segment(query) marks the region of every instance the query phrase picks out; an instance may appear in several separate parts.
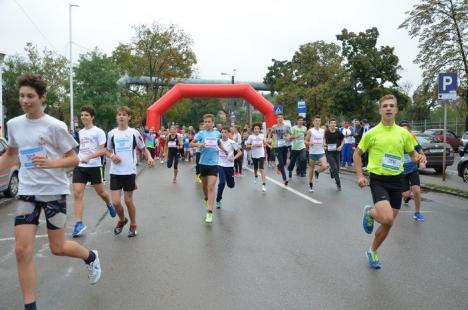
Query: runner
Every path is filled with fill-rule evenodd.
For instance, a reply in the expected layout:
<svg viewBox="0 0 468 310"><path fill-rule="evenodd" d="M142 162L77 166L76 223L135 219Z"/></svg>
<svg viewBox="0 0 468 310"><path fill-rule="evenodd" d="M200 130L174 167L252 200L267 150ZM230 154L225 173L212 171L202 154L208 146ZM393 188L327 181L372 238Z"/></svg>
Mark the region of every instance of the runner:
<svg viewBox="0 0 468 310"><path fill-rule="evenodd" d="M240 127L238 126L231 126L230 131L230 132L232 136L232 140L240 146L242 145L242 136L239 131ZM234 163L234 167L235 171L234 175L237 176L242 176L243 152L242 150L241 156L236 159Z"/></svg>
<svg viewBox="0 0 468 310"><path fill-rule="evenodd" d="M53 255L73 257L82 259L87 266L89 281L92 285L97 283L102 275L97 251L87 249L75 241L65 240L66 211L67 207L66 200L70 192L66 169L75 166L79 163L79 159L75 152L77 144L68 131L64 123L48 115L43 112L43 103L46 99L47 83L38 75L27 74L17 78L17 84L20 104L25 114L9 120L7 124L8 134L8 147L5 152L0 158L0 170L6 169L19 158L21 163L19 174L20 181L18 191L18 206L15 219L15 249L18 275L25 309L36 309L36 275L33 254L35 237L41 211L44 210L50 251ZM55 265L57 277L63 271Z"/></svg>
<svg viewBox="0 0 468 310"><path fill-rule="evenodd" d="M87 106L83 106L80 110L80 117L83 124L84 128L80 130L79 141L80 142L78 155L80 162L78 166L74 168L73 174L74 206L75 221L76 221L72 235L75 238L81 236L87 227L83 222L83 197L86 184L90 182L96 192L106 204L109 213L111 217L116 217L116 212L110 200L110 196L105 190L103 181L104 171L102 165L101 156L106 154L105 143L106 145L106 136L103 130L94 125L94 121L96 113L93 107Z"/></svg>
<svg viewBox="0 0 468 310"><path fill-rule="evenodd" d="M166 139L167 133L164 127L161 127L160 132L159 139L159 146L160 150L159 153L160 159L160 163L163 164L164 162L164 155L166 152Z"/></svg>
<svg viewBox="0 0 468 310"><path fill-rule="evenodd" d="M236 142L229 138L230 132L228 127L224 127L221 131L222 142L224 149L228 151L227 155L223 152L219 153L218 167L219 179L216 201L216 208L219 209L221 208L221 204L222 196L226 183L229 188L234 188L235 184L234 175L234 164L235 160L241 156L242 152L239 145Z"/></svg>
<svg viewBox="0 0 468 310"><path fill-rule="evenodd" d="M297 160L297 167L298 175L305 178L306 164L307 160L306 155L304 139L307 131L307 128L303 124L305 119L301 116L298 116L296 120L296 125L291 128L291 137L292 141L291 156L290 162L288 168L289 174L289 178L292 178L292 173Z"/></svg>
<svg viewBox="0 0 468 310"><path fill-rule="evenodd" d="M186 132L183 137L183 142L184 158L187 163L190 159L190 146L189 148L190 140L189 136Z"/></svg>
<svg viewBox="0 0 468 310"><path fill-rule="evenodd" d="M337 191L341 191L341 183L339 174L340 168L340 151L342 150L344 143L344 137L342 133L336 129L336 121L333 117L329 122L329 127L325 134L325 139L326 155L327 161L330 166L330 176L336 180Z"/></svg>
<svg viewBox="0 0 468 310"><path fill-rule="evenodd" d="M305 144L309 146L309 192L314 192L313 186L313 182L314 174L316 179L320 178L319 177L319 173L324 171L328 168L328 164L326 159L324 147L324 137L325 131L320 127L321 123L321 118L319 115L315 115L313 122L313 127L307 131L306 140ZM319 170L315 170L315 164L317 161L320 165Z"/></svg>
<svg viewBox="0 0 468 310"><path fill-rule="evenodd" d="M167 144L165 156L167 159L167 168L171 168L174 164L173 177L172 183L176 183L177 174L178 174L179 151L182 147L182 141L176 132L176 128L173 124L170 128L169 134L167 137Z"/></svg>
<svg viewBox="0 0 468 310"><path fill-rule="evenodd" d="M413 218L415 221L424 222L426 218L420 213L421 205L421 193L419 172L419 168L424 169L426 168L424 162L426 159L421 147L417 141L415 136L411 135L415 144L415 150L422 156L424 156L424 161L419 163L419 167L416 163L412 161L410 155L405 152L404 157L403 186L403 192L402 194L405 204L408 204L409 200L411 200L411 193L413 194L415 206L415 211ZM405 121L401 121L399 125L411 132L411 127L409 123Z"/></svg>
<svg viewBox="0 0 468 310"><path fill-rule="evenodd" d="M275 140L274 149L276 157L278 161L277 170L281 173L284 185L287 186L288 184L288 180L285 171L285 165L286 165L288 149L287 142L290 138L291 130L290 126L284 124L284 118L283 114L277 114L277 123L272 128L272 132L274 136Z"/></svg>
<svg viewBox="0 0 468 310"><path fill-rule="evenodd" d="M213 219L213 211L215 196L214 188L217 180L218 168L218 148L222 150L227 156L228 152L224 148L221 142L220 137L221 135L219 131L213 129L214 125L214 116L211 114L206 114L203 116L204 124L204 130L198 132L195 138L191 143L191 147L199 147L201 151L200 156L200 175L202 180L204 197L204 204L208 208L205 220L208 223L212 223Z"/></svg>
<svg viewBox="0 0 468 310"><path fill-rule="evenodd" d="M194 147L195 149L196 168L196 174L195 179L196 183L201 184L200 169L200 165L199 163L201 154L201 150L199 147L195 147L192 145L195 145L191 143L190 146ZM204 129L204 124L203 122L199 124L199 132L203 131ZM196 142L195 139L196 135L195 135L191 142Z"/></svg>
<svg viewBox="0 0 468 310"><path fill-rule="evenodd" d="M252 150L252 157L254 168L254 179L257 184L258 175L257 173L259 170L262 178L262 191L266 193L266 176L264 168L265 154L265 145L266 143L263 134L260 134L261 124L257 123L253 125L252 131L253 129L253 134L249 136L246 142L246 146Z"/></svg>
<svg viewBox="0 0 468 310"><path fill-rule="evenodd" d="M123 228L128 222L121 204L121 192L123 189L124 195L124 199L130 219L130 225L128 237L133 237L137 236L136 209L133 199L133 192L136 187L135 178L136 180L136 164L137 160L136 153L137 148L145 152L147 156L147 163L151 168L155 162L146 148L142 138L138 131L128 125L131 118L131 111L127 106L122 106L117 109L116 116L118 127L110 131L108 135L107 150L107 156L112 160L110 171L111 182L110 186L113 204L118 214L119 220L114 230L114 234L118 235L122 232Z"/></svg>
<svg viewBox="0 0 468 310"><path fill-rule="evenodd" d="M275 162L275 158L274 149L273 147L274 143L273 135L270 127L267 131L265 145L266 143L266 147L268 166L270 168L272 168Z"/></svg>
<svg viewBox="0 0 468 310"><path fill-rule="evenodd" d="M353 162L353 142L354 140L353 131L351 127L349 127L349 122L345 120L342 128L341 131L344 137L344 144L343 148L341 152L341 163L344 168L347 164L350 168L351 167Z"/></svg>
<svg viewBox="0 0 468 310"><path fill-rule="evenodd" d="M152 158L154 159L156 156L155 149L156 151L157 143L157 139L154 127L153 127L148 131L150 132L144 132L145 143L146 147L150 153Z"/></svg>
<svg viewBox="0 0 468 310"><path fill-rule="evenodd" d="M359 145L354 152L354 159L357 179L360 187L366 187L369 183L362 173L362 154L367 151L369 155L368 171L370 172L370 187L375 207L365 206L363 212L363 227L366 233L372 234L375 220L382 225L377 229L371 247L366 252L370 267L376 269L381 269L381 263L377 251L386 238L400 209L402 201L402 177L404 152L408 153L414 161L420 160L425 165L425 158L414 151L414 142L408 131L395 124L395 117L398 111L396 96L386 95L379 100L379 112L381 116L381 122L375 127L364 134Z"/></svg>

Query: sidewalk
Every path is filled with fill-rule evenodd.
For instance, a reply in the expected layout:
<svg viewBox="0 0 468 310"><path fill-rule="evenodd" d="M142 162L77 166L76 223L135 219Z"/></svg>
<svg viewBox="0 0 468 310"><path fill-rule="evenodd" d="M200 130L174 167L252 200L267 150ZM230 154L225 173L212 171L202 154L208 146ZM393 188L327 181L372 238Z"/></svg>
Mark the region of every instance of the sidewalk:
<svg viewBox="0 0 468 310"><path fill-rule="evenodd" d="M442 180L442 175L426 175L420 172L421 186L422 189L435 191L449 194L456 195L460 197L468 198L468 183L464 183L458 176L452 175L447 174L446 182ZM350 173L355 173L354 167L341 167L339 171ZM366 176L368 172L364 172Z"/></svg>

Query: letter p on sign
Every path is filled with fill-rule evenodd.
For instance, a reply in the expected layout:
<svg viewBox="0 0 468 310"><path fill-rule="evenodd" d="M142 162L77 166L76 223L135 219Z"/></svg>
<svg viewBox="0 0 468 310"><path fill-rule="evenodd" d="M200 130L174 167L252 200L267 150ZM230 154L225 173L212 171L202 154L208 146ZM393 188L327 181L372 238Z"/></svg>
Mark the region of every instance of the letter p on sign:
<svg viewBox="0 0 468 310"><path fill-rule="evenodd" d="M439 73L438 78L438 96L439 100L446 101L455 101L457 98L456 90L457 92L458 82L457 73Z"/></svg>

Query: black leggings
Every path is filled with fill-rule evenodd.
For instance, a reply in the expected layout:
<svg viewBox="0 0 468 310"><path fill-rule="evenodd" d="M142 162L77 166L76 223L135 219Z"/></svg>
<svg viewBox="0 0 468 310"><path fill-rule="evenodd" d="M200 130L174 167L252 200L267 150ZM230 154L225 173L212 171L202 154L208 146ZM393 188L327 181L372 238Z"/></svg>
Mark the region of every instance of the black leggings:
<svg viewBox="0 0 468 310"><path fill-rule="evenodd" d="M167 167L167 168L171 168L174 163L174 170L177 170L178 168L178 164L179 154L177 153L168 152Z"/></svg>
<svg viewBox="0 0 468 310"><path fill-rule="evenodd" d="M196 175L200 175L200 165L199 163L201 154L200 152L196 152Z"/></svg>
<svg viewBox="0 0 468 310"><path fill-rule="evenodd" d="M243 153L241 156L236 159L235 158L234 165L234 169L235 173L242 173L242 167L243 157Z"/></svg>

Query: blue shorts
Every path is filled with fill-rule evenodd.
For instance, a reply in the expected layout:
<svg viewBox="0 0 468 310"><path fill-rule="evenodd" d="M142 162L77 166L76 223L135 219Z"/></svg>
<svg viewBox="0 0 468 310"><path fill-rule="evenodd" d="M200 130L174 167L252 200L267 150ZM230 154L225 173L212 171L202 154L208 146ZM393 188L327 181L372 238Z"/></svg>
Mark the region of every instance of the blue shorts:
<svg viewBox="0 0 468 310"><path fill-rule="evenodd" d="M325 156L325 153L321 154L309 154L309 160L317 162L318 161L323 157Z"/></svg>

